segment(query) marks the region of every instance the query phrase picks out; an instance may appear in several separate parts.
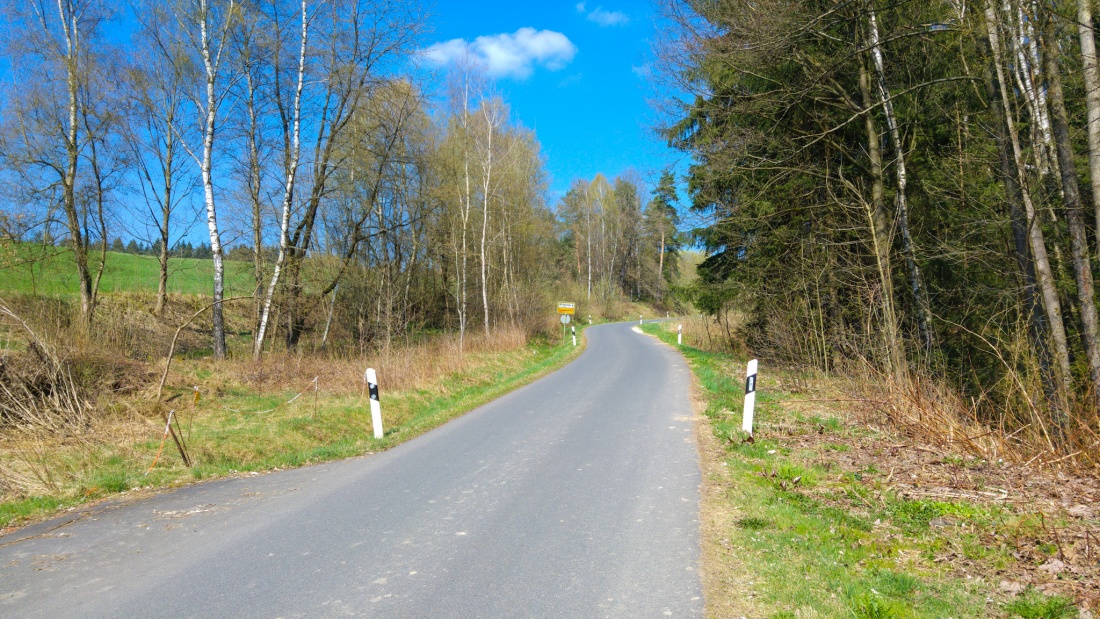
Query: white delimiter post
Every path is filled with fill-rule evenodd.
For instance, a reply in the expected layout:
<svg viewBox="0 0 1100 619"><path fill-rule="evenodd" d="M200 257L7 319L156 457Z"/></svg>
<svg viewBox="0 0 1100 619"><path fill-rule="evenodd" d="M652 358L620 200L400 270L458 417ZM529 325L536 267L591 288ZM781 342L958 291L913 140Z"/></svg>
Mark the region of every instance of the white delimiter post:
<svg viewBox="0 0 1100 619"><path fill-rule="evenodd" d="M643 322L643 318L641 314L639 317L639 324L640 326Z"/></svg>
<svg viewBox="0 0 1100 619"><path fill-rule="evenodd" d="M746 374L744 410L742 429L752 437L753 431L753 420L757 375L758 361L755 359L748 362Z"/></svg>
<svg viewBox="0 0 1100 619"><path fill-rule="evenodd" d="M678 325L678 335L677 339L678 341L678 345L682 345L682 324Z"/></svg>
<svg viewBox="0 0 1100 619"><path fill-rule="evenodd" d="M381 439L384 435L380 408L379 395L376 372L373 368L367 368L365 375L365 379L368 384L373 429L375 439Z"/></svg>
<svg viewBox="0 0 1100 619"><path fill-rule="evenodd" d="M576 347L577 343L576 338L575 326L573 326L572 328L571 326L572 338L572 342L574 347Z"/></svg>

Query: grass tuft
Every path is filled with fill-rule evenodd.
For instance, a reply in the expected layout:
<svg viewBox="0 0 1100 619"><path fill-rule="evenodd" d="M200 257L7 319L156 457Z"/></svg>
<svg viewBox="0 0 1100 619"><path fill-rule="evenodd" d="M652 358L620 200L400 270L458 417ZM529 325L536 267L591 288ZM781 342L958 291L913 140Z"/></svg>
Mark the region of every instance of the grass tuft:
<svg viewBox="0 0 1100 619"><path fill-rule="evenodd" d="M1078 614L1076 607L1071 600L1060 596L1047 596L1029 587L1017 598L1004 607L1011 617L1019 617L1023 619L1074 619Z"/></svg>
<svg viewBox="0 0 1100 619"><path fill-rule="evenodd" d="M747 517L736 520L736 524L739 528L748 530L759 531L769 527L773 524L768 520L756 517Z"/></svg>

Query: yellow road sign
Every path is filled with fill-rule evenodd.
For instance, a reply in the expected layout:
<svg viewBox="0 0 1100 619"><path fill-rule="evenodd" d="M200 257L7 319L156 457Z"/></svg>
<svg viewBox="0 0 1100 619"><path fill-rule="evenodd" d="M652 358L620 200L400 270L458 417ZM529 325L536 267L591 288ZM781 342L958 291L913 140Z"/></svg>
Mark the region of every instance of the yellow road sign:
<svg viewBox="0 0 1100 619"><path fill-rule="evenodd" d="M559 302L557 306L557 313L561 314L570 315L575 315L575 303L569 302Z"/></svg>

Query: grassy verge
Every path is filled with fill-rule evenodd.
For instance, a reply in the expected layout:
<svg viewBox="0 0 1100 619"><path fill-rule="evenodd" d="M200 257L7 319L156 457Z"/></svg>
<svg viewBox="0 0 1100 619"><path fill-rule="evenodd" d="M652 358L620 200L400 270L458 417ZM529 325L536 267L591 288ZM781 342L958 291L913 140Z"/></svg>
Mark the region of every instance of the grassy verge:
<svg viewBox="0 0 1100 619"><path fill-rule="evenodd" d="M56 511L135 489L150 490L246 472L268 471L372 453L400 444L565 365L584 349L584 337L580 337L576 348L555 342L540 342L511 350L468 354L461 371L454 371L427 386L387 392L383 376L382 402L385 436L375 440L366 399L345 389L335 394L313 389L309 382L294 402L295 391L262 392L231 382L218 386L213 396L196 401L185 391L173 401L194 467L185 468L170 438L155 467L149 470L160 447L164 421L128 418L128 423L116 419L110 431L117 440L93 442L21 443L12 437L0 444L0 472L8 479L22 479L42 491L17 499L0 501L0 528L21 525ZM208 363L181 364L182 378L201 383L212 379Z"/></svg>
<svg viewBox="0 0 1100 619"><path fill-rule="evenodd" d="M755 443L744 442L740 429L744 367L741 359L680 346L697 380L700 412L705 414L702 442L704 479L703 504L704 567L708 616L785 618L850 617L859 619L975 617L1069 618L1079 616L1074 601L1037 582L1016 583L1014 568L1028 539L1041 537L1038 528L1057 527L1058 523L1043 523L1008 505L962 499L966 492L926 492L914 481L909 492L896 491L896 475L917 476L910 464L924 465L879 431L854 423L840 406L821 404L821 385L806 390L807 377L766 368L758 386ZM968 473L988 464L940 454L936 463ZM642 329L675 346L675 325L647 324ZM1052 545L1027 559L1052 566L1059 550ZM1068 570L1056 575L1053 580L1079 578Z"/></svg>

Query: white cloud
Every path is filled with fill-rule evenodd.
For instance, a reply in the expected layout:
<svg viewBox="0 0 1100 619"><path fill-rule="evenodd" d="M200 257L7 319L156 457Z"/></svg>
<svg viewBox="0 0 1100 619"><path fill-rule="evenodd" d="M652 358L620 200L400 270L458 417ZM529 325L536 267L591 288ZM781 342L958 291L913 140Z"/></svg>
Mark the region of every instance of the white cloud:
<svg viewBox="0 0 1100 619"><path fill-rule="evenodd" d="M557 32L524 27L511 34L505 33L478 37L472 43L460 38L434 44L422 50L420 55L432 61L443 65L466 61L476 64L492 77L512 77L524 79L532 74L536 65L555 71L563 68L571 62L577 51L576 46L563 34Z"/></svg>
<svg viewBox="0 0 1100 619"><path fill-rule="evenodd" d="M586 19L596 23L603 27L626 25L630 20L629 16L622 12L616 11L604 11L601 6L588 13Z"/></svg>
<svg viewBox="0 0 1100 619"><path fill-rule="evenodd" d="M575 5L576 11L581 14L586 16L586 20L596 23L602 27L626 25L630 22L630 17L625 13L618 11L606 11L600 6L588 13L586 7L586 2L581 1Z"/></svg>

